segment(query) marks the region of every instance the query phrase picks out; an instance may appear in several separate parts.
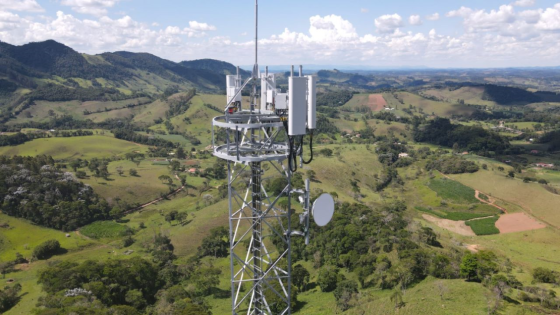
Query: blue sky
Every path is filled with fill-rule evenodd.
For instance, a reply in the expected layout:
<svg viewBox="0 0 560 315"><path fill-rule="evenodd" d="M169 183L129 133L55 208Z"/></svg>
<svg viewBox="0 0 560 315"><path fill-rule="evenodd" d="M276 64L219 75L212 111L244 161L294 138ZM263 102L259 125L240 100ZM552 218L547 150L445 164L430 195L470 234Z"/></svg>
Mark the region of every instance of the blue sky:
<svg viewBox="0 0 560 315"><path fill-rule="evenodd" d="M369 1L363 0L335 1L321 0L279 1L260 0L260 26L261 64L310 64L392 66L471 67L544 66L560 65L560 0L466 1ZM252 52L254 0L209 0L205 1L151 0L0 0L0 40L15 44L51 39L55 39L81 52L92 53L121 50L148 52L176 61L203 58L214 58L244 65L252 63Z"/></svg>

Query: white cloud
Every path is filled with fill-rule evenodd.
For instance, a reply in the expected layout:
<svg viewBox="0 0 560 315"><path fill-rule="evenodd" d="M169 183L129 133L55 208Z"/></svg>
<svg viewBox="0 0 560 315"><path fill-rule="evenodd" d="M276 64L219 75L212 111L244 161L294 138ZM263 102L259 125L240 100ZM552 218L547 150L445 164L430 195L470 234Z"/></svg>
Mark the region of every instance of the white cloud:
<svg viewBox="0 0 560 315"><path fill-rule="evenodd" d="M200 23L196 21L190 21L189 24L190 29L194 31L212 31L216 30L216 27L212 25L210 25L206 23Z"/></svg>
<svg viewBox="0 0 560 315"><path fill-rule="evenodd" d="M465 28L470 31L489 30L494 30L499 29L501 25L511 23L515 21L516 17L513 6L507 5L501 5L498 10L492 10L488 12L484 10L476 10L466 7L461 7L460 9L451 11L447 13L447 17L462 17Z"/></svg>
<svg viewBox="0 0 560 315"><path fill-rule="evenodd" d="M419 15L411 15L409 18L409 24L414 25L421 25L422 23L422 21Z"/></svg>
<svg viewBox="0 0 560 315"><path fill-rule="evenodd" d="M19 27L21 22L21 18L16 14L14 14L10 12L6 12L0 11L0 35L4 32L11 31L18 28ZM1 39L4 36L0 36Z"/></svg>
<svg viewBox="0 0 560 315"><path fill-rule="evenodd" d="M369 9L365 8L361 8L360 11L362 13L368 13L369 11Z"/></svg>
<svg viewBox="0 0 560 315"><path fill-rule="evenodd" d="M102 16L107 14L107 9L112 7L121 0L62 0L60 5L69 6L75 11L79 13L92 15L97 16Z"/></svg>
<svg viewBox="0 0 560 315"><path fill-rule="evenodd" d="M426 19L432 21L436 21L440 19L440 17L439 13L435 12L437 13L434 13L430 15L426 16Z"/></svg>
<svg viewBox="0 0 560 315"><path fill-rule="evenodd" d="M526 7L533 6L535 4L535 0L519 0L512 3L513 6Z"/></svg>
<svg viewBox="0 0 560 315"><path fill-rule="evenodd" d="M542 12L541 11L541 16L539 21L536 25L537 28L543 30L555 31L560 30L560 3L551 8L548 8Z"/></svg>
<svg viewBox="0 0 560 315"><path fill-rule="evenodd" d="M464 32L453 36L438 34L439 27L420 32L402 31L403 19L397 14L381 16L375 22L378 31L359 35L352 23L339 15L315 16L310 17L308 31L296 32L288 29L259 40L260 64L320 63L325 64L402 65L453 66L509 66L557 64L560 53L560 4L552 7L518 12L511 6L504 6L494 10L476 10L465 7L449 12L449 16L459 18L464 26ZM236 64L249 64L252 60L253 42L249 37L236 41L224 36L209 36L217 27L207 23L192 21L185 25L171 25L163 27L137 21L129 16L114 19L107 17L81 18L58 11L54 17L36 18L0 11L0 40L15 44L53 39L63 43L81 52L92 53L121 50L149 52L176 61L188 59L213 58L230 61ZM408 23L413 24L409 16Z"/></svg>
<svg viewBox="0 0 560 315"><path fill-rule="evenodd" d="M401 16L397 14L394 14L390 15L385 15L378 17L380 18L375 19L375 25L379 33L390 33L394 32L398 28L403 26L403 22Z"/></svg>
<svg viewBox="0 0 560 315"><path fill-rule="evenodd" d="M154 23L150 24L154 27L158 27L160 24L156 22L152 22Z"/></svg>
<svg viewBox="0 0 560 315"><path fill-rule="evenodd" d="M9 11L22 11L37 12L41 12L45 10L34 0L0 0L0 10Z"/></svg>
<svg viewBox="0 0 560 315"><path fill-rule="evenodd" d="M526 10L519 13L519 18L527 23L532 24L538 23L541 18L542 10Z"/></svg>

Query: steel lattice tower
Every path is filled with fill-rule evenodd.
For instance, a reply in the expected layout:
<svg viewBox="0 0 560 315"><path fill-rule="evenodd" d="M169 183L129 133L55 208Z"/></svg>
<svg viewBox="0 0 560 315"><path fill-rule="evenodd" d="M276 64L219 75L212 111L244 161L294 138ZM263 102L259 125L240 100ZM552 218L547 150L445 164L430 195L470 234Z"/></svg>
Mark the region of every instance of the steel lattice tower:
<svg viewBox="0 0 560 315"><path fill-rule="evenodd" d="M224 115L213 118L212 135L213 155L227 162L228 178L230 258L232 303L232 314L291 314L291 236L305 236L308 242L309 212L309 180L304 190L293 190L290 184L298 155L301 163L310 163L303 161L302 152L303 136L315 127L315 80L312 76L302 77L302 70L300 65L299 77L293 77L293 67L289 82L289 93L282 93L276 88L275 75L259 74L258 59L258 0L255 0L255 62L251 76L244 83L239 75L227 75L227 103ZM300 219L306 226L303 232L293 231L291 224L292 212L290 200L294 194L302 195L303 213ZM242 90L251 87L249 106L242 109ZM272 178L277 185L273 191L267 191L263 182ZM257 92L257 86L260 79L260 101Z"/></svg>

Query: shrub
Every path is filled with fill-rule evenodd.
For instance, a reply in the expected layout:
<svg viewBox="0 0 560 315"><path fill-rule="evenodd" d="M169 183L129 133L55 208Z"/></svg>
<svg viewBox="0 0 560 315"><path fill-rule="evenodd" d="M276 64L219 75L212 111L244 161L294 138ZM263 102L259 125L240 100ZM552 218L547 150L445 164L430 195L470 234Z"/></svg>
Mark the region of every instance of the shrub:
<svg viewBox="0 0 560 315"><path fill-rule="evenodd" d="M325 267L320 270L317 281L322 292L331 292L335 290L337 286L338 278L339 278L338 269L333 267Z"/></svg>
<svg viewBox="0 0 560 315"><path fill-rule="evenodd" d="M345 280L338 283L336 288L333 293L334 293L335 299L338 307L343 311L344 311L350 308L350 302L354 295L358 293L358 287L357 283L353 280Z"/></svg>
<svg viewBox="0 0 560 315"><path fill-rule="evenodd" d="M558 274L552 270L546 268L538 267L533 270L532 275L535 281L545 283L556 283Z"/></svg>
<svg viewBox="0 0 560 315"><path fill-rule="evenodd" d="M35 248L32 254L33 259L39 259L37 260L47 259L56 254L60 251L61 247L59 241L55 240L49 240L44 242L36 247Z"/></svg>

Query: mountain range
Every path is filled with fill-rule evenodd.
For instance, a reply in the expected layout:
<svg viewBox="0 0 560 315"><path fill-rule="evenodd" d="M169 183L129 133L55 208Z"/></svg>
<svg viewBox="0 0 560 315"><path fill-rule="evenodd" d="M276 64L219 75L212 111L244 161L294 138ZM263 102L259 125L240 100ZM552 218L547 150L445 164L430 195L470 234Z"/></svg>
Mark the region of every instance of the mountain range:
<svg viewBox="0 0 560 315"><path fill-rule="evenodd" d="M225 82L224 74L234 74L237 69L233 65L222 61L207 59L177 62L170 61L147 53L135 53L123 51L110 52L94 55L80 53L67 46L52 40L41 42L35 42L17 46L6 43L0 41L0 81L0 89L5 86L32 89L45 83L53 83L65 85L71 87L77 84L81 87L85 88L94 86L119 89L122 93L139 92L158 92L173 84L183 88L196 88L201 91L216 92L223 90ZM242 70L242 75L247 76L248 72Z"/></svg>

